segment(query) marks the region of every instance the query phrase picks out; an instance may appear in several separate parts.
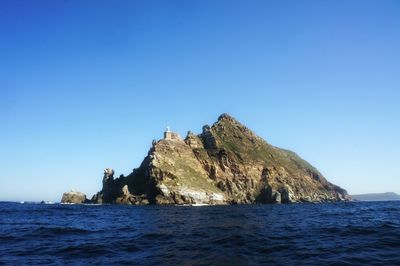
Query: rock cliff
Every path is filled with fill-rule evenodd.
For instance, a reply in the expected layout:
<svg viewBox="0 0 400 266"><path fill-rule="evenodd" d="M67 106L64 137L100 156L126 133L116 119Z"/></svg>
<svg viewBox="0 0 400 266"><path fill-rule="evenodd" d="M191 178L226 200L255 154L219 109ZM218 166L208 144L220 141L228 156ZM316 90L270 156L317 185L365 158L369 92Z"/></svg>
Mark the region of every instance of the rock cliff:
<svg viewBox="0 0 400 266"><path fill-rule="evenodd" d="M223 113L212 126L204 126L201 134L197 135L189 132L184 140L177 137L167 138L172 134L166 134L164 139L157 141L153 141L152 146L140 166L127 176L123 176L113 179L114 171L110 169L105 170L103 180L103 189L92 198L92 202L99 203L142 204L236 204L269 203L322 202L346 201L350 199L345 190L327 181L320 172L293 152L275 147L271 145L229 115Z"/></svg>

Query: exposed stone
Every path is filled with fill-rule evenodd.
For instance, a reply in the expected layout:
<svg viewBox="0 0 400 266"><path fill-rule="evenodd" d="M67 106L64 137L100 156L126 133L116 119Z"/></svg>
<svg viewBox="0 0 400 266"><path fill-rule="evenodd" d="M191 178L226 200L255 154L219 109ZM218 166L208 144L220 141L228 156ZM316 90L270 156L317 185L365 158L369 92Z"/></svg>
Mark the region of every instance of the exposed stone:
<svg viewBox="0 0 400 266"><path fill-rule="evenodd" d="M328 182L320 172L293 152L272 146L227 114L222 114L211 127L207 125L203 127L202 134L196 135L189 131L184 141L180 139L179 135L167 129L164 139L152 142L152 146L142 164L129 175L114 179L114 171L106 168L103 180L103 189L93 197L93 201L99 203L144 204L234 204L267 203L322 202L349 200L347 192L341 188Z"/></svg>
<svg viewBox="0 0 400 266"><path fill-rule="evenodd" d="M114 174L114 170L110 168L106 168L104 171L104 179L113 179Z"/></svg>
<svg viewBox="0 0 400 266"><path fill-rule="evenodd" d="M66 192L64 193L61 200L61 203L76 204L88 203L89 202L87 198L86 199L86 195L80 192L74 191L70 190L72 191Z"/></svg>

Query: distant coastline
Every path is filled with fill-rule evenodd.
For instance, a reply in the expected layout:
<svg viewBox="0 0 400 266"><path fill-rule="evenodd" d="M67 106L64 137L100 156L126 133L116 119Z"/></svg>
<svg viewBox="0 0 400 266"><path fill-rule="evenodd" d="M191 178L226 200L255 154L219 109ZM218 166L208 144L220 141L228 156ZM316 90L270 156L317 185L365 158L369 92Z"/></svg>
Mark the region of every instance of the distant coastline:
<svg viewBox="0 0 400 266"><path fill-rule="evenodd" d="M400 200L400 195L393 192L387 192L383 193L369 193L365 194L351 195L352 199L356 201L395 201Z"/></svg>

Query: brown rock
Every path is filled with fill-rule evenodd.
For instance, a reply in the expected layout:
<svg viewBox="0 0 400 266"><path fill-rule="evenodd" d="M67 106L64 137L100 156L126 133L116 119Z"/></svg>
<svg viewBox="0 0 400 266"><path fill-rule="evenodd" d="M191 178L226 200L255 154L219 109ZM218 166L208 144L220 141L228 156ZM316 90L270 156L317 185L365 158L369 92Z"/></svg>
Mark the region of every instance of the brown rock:
<svg viewBox="0 0 400 266"><path fill-rule="evenodd" d="M85 194L81 193L82 192L71 191L69 192L65 192L62 197L61 202L61 203L76 204L88 203L88 201Z"/></svg>
<svg viewBox="0 0 400 266"><path fill-rule="evenodd" d="M293 152L272 146L227 114L222 114L211 127L207 125L203 127L202 134L196 135L189 131L184 141L174 137L176 133L168 131L166 139L152 142L152 146L147 156L139 167L128 176L113 180L114 171L110 169L106 171L103 180L103 189L94 198L96 202L141 204L145 203L156 204L233 204L266 203L323 202L349 200L347 192L341 188L328 182L320 172Z"/></svg>

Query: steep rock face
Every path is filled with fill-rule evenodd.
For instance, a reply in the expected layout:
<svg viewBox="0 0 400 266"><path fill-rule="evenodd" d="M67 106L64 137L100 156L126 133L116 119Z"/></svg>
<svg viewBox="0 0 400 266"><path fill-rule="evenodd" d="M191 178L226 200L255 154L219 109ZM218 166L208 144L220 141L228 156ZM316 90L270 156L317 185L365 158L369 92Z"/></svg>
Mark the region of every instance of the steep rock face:
<svg viewBox="0 0 400 266"><path fill-rule="evenodd" d="M105 176L103 180L103 189L92 200L99 203L146 204L235 204L268 203L315 202L326 202L348 200L349 196L345 190L328 182L318 170L292 152L272 146L227 114L223 114L211 127L204 125L202 134L196 135L190 132L183 141L179 138L154 141L150 150L140 167L136 169L128 176L115 179Z"/></svg>
<svg viewBox="0 0 400 266"><path fill-rule="evenodd" d="M86 195L80 192L73 191L69 191L64 193L61 200L61 203L76 204L88 203L89 202L86 197Z"/></svg>

